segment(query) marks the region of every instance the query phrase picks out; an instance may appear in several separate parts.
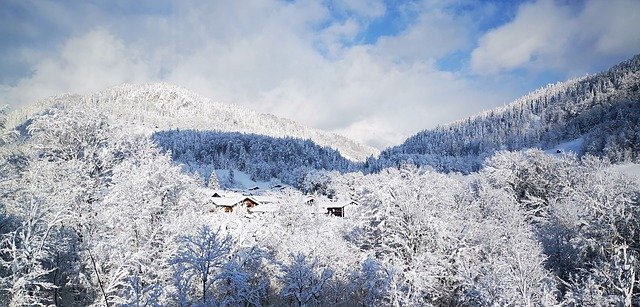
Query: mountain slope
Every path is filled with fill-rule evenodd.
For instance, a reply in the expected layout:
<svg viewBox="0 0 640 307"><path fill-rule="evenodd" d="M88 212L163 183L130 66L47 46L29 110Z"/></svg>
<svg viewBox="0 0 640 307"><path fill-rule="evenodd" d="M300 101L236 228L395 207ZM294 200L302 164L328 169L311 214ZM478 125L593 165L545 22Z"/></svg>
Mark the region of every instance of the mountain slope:
<svg viewBox="0 0 640 307"><path fill-rule="evenodd" d="M359 170L360 163L355 163L346 159L337 151L331 148L318 146L311 141L291 138L275 138L260 135L224 132L185 130L158 131L152 135L152 140L162 149L170 152L173 160L185 166L191 171L199 174L208 181L214 169L232 169L241 171L250 176L252 180L267 181L277 178L281 182L293 186L300 187L307 173L313 170L335 171L344 172Z"/></svg>
<svg viewBox="0 0 640 307"><path fill-rule="evenodd" d="M212 130L226 132L234 132L251 133L273 137L291 137L311 140L321 146L328 146L339 151L345 157L354 161L362 161L368 157L380 153L377 149L361 144L339 135L308 127L293 121L268 114L263 114L237 106L215 102L180 87L162 83L135 85L126 84L110 88L92 95L64 95L47 98L38 102L29 108L18 110L9 115L9 127L18 125L47 106L59 103L77 103L95 106L104 111L111 119L132 124L142 124L154 130L185 129Z"/></svg>
<svg viewBox="0 0 640 307"><path fill-rule="evenodd" d="M419 133L407 139L403 144L383 151L379 160L370 162L376 169L409 161L419 164L433 165L442 170L468 171L477 167L480 159L500 149L515 150L533 147L547 149L564 142L584 137L581 153L588 153L608 157L614 161L635 161L640 157L640 54L604 72L547 86L521 98L506 106L491 110L484 113Z"/></svg>

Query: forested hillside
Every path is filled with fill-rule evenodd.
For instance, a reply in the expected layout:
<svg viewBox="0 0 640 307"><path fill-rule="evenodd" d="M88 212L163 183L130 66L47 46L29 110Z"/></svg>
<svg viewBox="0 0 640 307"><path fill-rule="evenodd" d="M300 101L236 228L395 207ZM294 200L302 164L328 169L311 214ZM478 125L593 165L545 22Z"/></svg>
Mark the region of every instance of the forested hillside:
<svg viewBox="0 0 640 307"><path fill-rule="evenodd" d="M352 162L341 156L339 152L328 147L320 147L311 141L292 138L276 138L252 134L233 133L206 131L185 130L157 131L151 138L162 148L171 153L173 160L187 166L193 172L197 172L207 180L214 169L231 169L243 171L251 176L253 180L267 181L273 178L277 178L282 182L297 187L310 170L319 170L347 172L359 169L359 165Z"/></svg>
<svg viewBox="0 0 640 307"><path fill-rule="evenodd" d="M20 124L49 106L56 104L84 105L97 108L114 123L136 126L144 126L154 131L176 129L192 129L216 131L251 133L279 138L288 137L313 140L317 145L330 147L337 150L346 158L356 161L364 161L367 157L379 154L378 150L335 134L308 127L288 119L281 118L268 114L261 114L236 105L215 102L180 87L162 83L137 85L126 84L110 88L97 93L82 95L71 94L51 97L40 101L26 108L16 110L9 115L8 125L12 127Z"/></svg>
<svg viewBox="0 0 640 307"><path fill-rule="evenodd" d="M535 147L544 149L582 137L584 140L580 154L587 153L606 157L613 161L637 161L640 157L640 54L631 59L621 63L604 72L548 86L523 97L504 107L499 108L446 125L421 132L407 139L403 144L383 151L379 160L369 160L369 167L375 170L409 161L421 165L430 165L440 170L456 170L466 172L477 169L484 158L501 149L512 150Z"/></svg>

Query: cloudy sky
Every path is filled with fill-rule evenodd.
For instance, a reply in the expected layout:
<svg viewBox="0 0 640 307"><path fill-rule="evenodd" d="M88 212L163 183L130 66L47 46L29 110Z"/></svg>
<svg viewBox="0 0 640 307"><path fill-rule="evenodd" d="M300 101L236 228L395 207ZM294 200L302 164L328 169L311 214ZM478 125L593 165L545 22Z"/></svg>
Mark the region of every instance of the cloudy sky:
<svg viewBox="0 0 640 307"><path fill-rule="evenodd" d="M123 0L61 1L1 0L0 5L0 102L15 108L47 96L69 92L87 93L126 82L140 83L162 81L178 84L217 101L239 104L260 111L294 119L307 125L340 133L377 147L399 143L413 133L506 103L541 86L605 69L640 52L640 0L485 1L463 0L406 1L348 0L306 1L262 0L197 1L172 0Z"/></svg>

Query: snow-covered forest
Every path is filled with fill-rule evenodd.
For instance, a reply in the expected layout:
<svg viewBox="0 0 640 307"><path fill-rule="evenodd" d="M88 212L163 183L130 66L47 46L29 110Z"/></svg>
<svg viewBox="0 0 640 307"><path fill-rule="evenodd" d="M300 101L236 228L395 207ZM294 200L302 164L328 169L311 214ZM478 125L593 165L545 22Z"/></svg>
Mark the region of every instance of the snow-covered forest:
<svg viewBox="0 0 640 307"><path fill-rule="evenodd" d="M172 130L154 133L152 139L162 148L170 152L174 161L184 164L190 171L198 174L208 181L214 169L231 169L243 171L251 176L255 180L267 181L273 178L278 178L281 182L294 186L298 186L309 171L320 170L347 172L360 169L360 165L345 158L336 150L326 147L320 147L311 141L292 138L276 138L252 134L233 133L187 130Z"/></svg>
<svg viewBox="0 0 640 307"><path fill-rule="evenodd" d="M209 212L203 181L184 171L143 132L112 123L96 108L61 104L53 106L12 131L5 131L1 148L0 301L12 306L56 305L61 306L119 305L124 306L298 305L365 306L392 305L537 305L561 303L579 305L630 305L638 303L638 260L640 248L640 182L603 159L587 155L580 158L571 155L551 156L538 150L499 152L485 161L481 170L466 176L440 173L407 165L372 174L331 172L322 177L320 193L359 200L360 205L349 219L318 214L304 203L302 193L291 189L281 190L282 205L277 212L241 215Z"/></svg>
<svg viewBox="0 0 640 307"><path fill-rule="evenodd" d="M604 73L548 87L503 108L420 134L374 158L358 164L344 157L346 150L360 155L368 150L338 138L330 148L305 135L305 128L290 134L277 118L268 130L279 135L259 134L261 121L270 122L267 117L215 110L225 125L237 121L236 126L212 131L216 117L198 117L192 112L211 103L167 85L117 87L94 95L66 95L42 101L36 107L8 115L0 110L0 306L307 306L500 306L504 305L631 306L640 304L640 176L639 153L638 71L640 60L638 56ZM209 178L215 169L243 171L256 180L278 179L293 186L272 191L279 201L276 210L230 213L212 207L211 198L217 183ZM336 217L317 210L307 196L355 202L349 216ZM550 153L528 147L549 148L578 138L584 138L581 153ZM257 134L228 132L246 124ZM114 107L120 103L135 104L131 109ZM185 116L198 121L188 128ZM320 133L326 142L332 136Z"/></svg>
<svg viewBox="0 0 640 307"><path fill-rule="evenodd" d="M383 151L378 160L370 159L369 167L376 171L389 166L396 166L408 162L420 165L429 165L439 170L468 172L479 168L484 158L499 150L517 150L525 148L550 148L561 143L580 138L584 139L581 152L606 157L615 162L636 161L640 158L640 66L640 54L604 72L547 86L519 99L504 107L487 111L481 114L430 130L423 131L407 139L403 144Z"/></svg>

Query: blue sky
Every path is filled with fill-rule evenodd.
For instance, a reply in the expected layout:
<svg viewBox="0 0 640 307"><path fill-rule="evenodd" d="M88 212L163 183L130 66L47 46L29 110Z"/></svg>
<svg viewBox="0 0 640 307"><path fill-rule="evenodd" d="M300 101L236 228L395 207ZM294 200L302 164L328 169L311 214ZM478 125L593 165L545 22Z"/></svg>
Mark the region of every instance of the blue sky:
<svg viewBox="0 0 640 307"><path fill-rule="evenodd" d="M350 0L304 1L262 0L229 1L124 0L58 1L2 0L0 4L0 102L17 108L44 97L68 92L87 93L123 83L169 82L177 84L218 101L234 103L260 111L290 118L311 126L332 131L381 148L398 143L415 132L458 119L503 104L544 85L603 70L640 52L640 0L486 1L456 0L412 1Z"/></svg>

